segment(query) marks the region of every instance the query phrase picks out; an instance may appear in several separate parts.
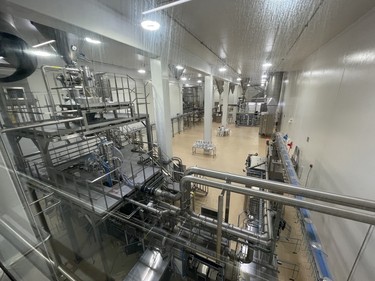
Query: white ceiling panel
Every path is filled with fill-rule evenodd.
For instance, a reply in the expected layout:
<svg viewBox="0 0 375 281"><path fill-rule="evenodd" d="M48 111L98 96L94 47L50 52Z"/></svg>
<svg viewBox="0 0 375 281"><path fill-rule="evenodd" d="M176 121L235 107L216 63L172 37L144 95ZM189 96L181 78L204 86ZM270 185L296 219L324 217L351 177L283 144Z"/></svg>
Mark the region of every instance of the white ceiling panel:
<svg viewBox="0 0 375 281"><path fill-rule="evenodd" d="M190 42L185 35L189 33L211 53L212 57L206 58L210 64L218 64L218 56L235 71L242 73L242 77L250 77L258 83L263 72L268 70L262 67L264 61L269 61L274 65L267 71L277 71L288 70L296 68L301 60L339 33L375 6L375 1L367 0L238 0L193 0L162 12L172 17L174 21L164 22L169 26L165 30L164 39L179 42L179 48L190 50L196 48ZM98 0L103 4L122 14L136 25L142 20L141 12L150 8L160 5L160 1L142 1ZM178 50L173 50L169 54L173 60ZM183 27L185 34L180 34L178 27Z"/></svg>

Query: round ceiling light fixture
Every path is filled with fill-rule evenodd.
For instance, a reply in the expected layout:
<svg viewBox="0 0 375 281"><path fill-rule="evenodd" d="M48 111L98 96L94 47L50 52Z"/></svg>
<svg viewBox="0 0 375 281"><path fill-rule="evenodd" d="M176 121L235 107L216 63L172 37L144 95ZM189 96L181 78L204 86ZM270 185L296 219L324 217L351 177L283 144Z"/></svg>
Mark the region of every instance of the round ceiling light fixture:
<svg viewBox="0 0 375 281"><path fill-rule="evenodd" d="M150 31L155 31L159 29L160 28L160 24L156 21L150 20L145 20L141 22L141 24L142 28Z"/></svg>

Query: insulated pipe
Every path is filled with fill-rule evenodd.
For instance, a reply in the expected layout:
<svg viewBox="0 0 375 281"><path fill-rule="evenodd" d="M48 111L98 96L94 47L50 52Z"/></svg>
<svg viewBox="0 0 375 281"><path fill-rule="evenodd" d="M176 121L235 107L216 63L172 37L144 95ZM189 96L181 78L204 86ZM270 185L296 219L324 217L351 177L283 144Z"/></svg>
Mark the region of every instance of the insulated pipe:
<svg viewBox="0 0 375 281"><path fill-rule="evenodd" d="M359 198L336 194L320 191L307 189L292 185L278 182L265 180L257 178L238 175L196 167L192 167L186 170L185 175L201 175L213 178L254 186L276 192L281 192L290 194L303 196L307 198L316 199L322 201L341 205L375 212L375 201Z"/></svg>
<svg viewBox="0 0 375 281"><path fill-rule="evenodd" d="M261 191L251 189L239 186L230 185L225 183L217 182L199 178L192 176L185 176L181 181L182 186L189 185L192 183L196 183L204 185L213 187L218 189L227 190L246 195L254 196L282 203L286 205L305 208L310 210L335 216L345 218L356 221L371 224L375 224L375 216L366 214L347 210L341 208L322 205L317 203L309 202L303 200L290 198L282 195Z"/></svg>

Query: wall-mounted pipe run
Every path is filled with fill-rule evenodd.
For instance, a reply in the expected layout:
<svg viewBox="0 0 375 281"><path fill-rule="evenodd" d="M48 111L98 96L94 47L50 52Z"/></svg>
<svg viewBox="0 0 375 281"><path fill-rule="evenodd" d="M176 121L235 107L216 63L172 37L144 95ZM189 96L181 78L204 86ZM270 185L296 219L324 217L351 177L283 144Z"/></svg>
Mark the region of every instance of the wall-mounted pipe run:
<svg viewBox="0 0 375 281"><path fill-rule="evenodd" d="M278 182L265 180L257 178L244 176L217 171L195 167L192 167L186 170L185 175L200 175L212 178L224 180L232 182L240 183L245 185L254 186L276 192L281 192L295 195L304 196L304 197L318 200L329 203L332 203L364 210L375 212L375 201L331 193L317 190L316 189L312 190L289 184Z"/></svg>
<svg viewBox="0 0 375 281"><path fill-rule="evenodd" d="M356 212L337 207L333 207L311 202L309 202L299 199L290 198L286 196L278 194L262 191L252 189L244 187L232 185L220 182L198 178L193 176L186 176L182 179L181 183L184 187L192 183L196 183L212 187L223 190L228 190L237 193L245 195L255 196L261 198L281 203L286 205L309 209L314 211L348 219L360 222L371 224L375 224L375 216L373 215ZM342 205L346 206L345 204Z"/></svg>
<svg viewBox="0 0 375 281"><path fill-rule="evenodd" d="M310 212L304 208L300 208L299 211L303 218L302 223L303 224L310 242L310 249L314 259L319 279L326 280L332 280L332 275L329 268L328 264L326 260L326 255L320 247L315 247L311 246L313 244L317 245L321 244L319 236L316 231L316 229L311 219ZM286 145L281 134L276 132L276 145L279 156L283 164L284 169L290 183L296 188L300 188L300 183L292 162L289 156L289 154L286 148ZM296 196L296 198L301 200L304 198L300 196Z"/></svg>

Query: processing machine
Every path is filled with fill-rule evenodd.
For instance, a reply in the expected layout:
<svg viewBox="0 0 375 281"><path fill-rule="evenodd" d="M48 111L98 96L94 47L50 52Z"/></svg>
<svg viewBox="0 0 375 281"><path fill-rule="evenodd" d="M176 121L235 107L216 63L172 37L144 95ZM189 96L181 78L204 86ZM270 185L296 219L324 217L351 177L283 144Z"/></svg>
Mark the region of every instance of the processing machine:
<svg viewBox="0 0 375 281"><path fill-rule="evenodd" d="M40 69L46 91L34 93L14 84L32 74L36 67L36 62L30 58L29 65L20 65L17 74L11 78L13 85L4 84L0 90L1 128L0 148L4 158L4 163L28 214L36 238L31 238L18 222L4 216L0 218L0 245L14 248L19 252L10 259L9 268L26 262L43 275L43 280L149 280L209 280L213 281L236 280L277 280L279 261L276 252L276 244L284 227L283 208L288 205L298 208L303 227L312 238L307 242L314 261L315 280L331 280L331 277L320 242L307 209L371 224L375 223L374 214L358 213L357 209L375 212L375 202L301 188L281 134L275 134L268 144L266 158L252 153L246 159L245 176L195 167L186 169L179 157L167 158L154 140L147 106L148 86L128 75L97 72L86 65L79 65L67 55L62 54L67 66L44 66ZM235 195L245 199L243 213L238 214L238 222L230 221L231 199ZM207 196L209 192L218 207L214 209L199 208L195 205L197 196ZM51 34L51 30L38 24L33 24L45 35ZM306 201L303 197L321 201L325 204ZM64 34L54 33L57 42ZM16 276L12 280L19 280L23 276ZM334 208L325 203L339 205ZM295 195L294 199L284 194ZM353 208L349 210L341 206Z"/></svg>

